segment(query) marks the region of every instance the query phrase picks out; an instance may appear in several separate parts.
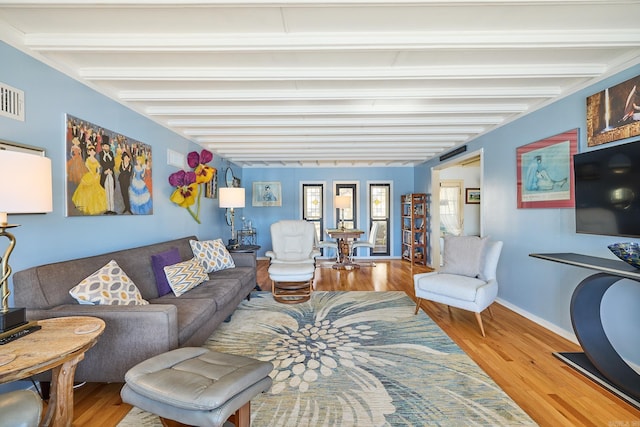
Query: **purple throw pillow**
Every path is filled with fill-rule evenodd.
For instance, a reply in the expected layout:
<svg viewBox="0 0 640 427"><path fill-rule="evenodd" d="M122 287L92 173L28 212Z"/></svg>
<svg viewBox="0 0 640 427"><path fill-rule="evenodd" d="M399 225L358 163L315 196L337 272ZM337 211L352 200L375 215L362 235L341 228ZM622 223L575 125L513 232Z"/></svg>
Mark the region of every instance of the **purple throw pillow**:
<svg viewBox="0 0 640 427"><path fill-rule="evenodd" d="M171 293L172 291L165 274L164 267L176 264L182 261L178 248L171 248L170 250L157 254L151 256L152 266L155 277L159 297Z"/></svg>

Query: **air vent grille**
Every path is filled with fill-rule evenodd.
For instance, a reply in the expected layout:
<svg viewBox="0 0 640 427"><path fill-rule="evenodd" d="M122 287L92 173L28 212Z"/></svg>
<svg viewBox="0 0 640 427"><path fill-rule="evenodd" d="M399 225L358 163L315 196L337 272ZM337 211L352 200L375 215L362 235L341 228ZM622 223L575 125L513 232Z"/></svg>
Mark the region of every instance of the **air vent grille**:
<svg viewBox="0 0 640 427"><path fill-rule="evenodd" d="M22 121L24 121L24 91L14 88L3 83L0 83L0 115Z"/></svg>

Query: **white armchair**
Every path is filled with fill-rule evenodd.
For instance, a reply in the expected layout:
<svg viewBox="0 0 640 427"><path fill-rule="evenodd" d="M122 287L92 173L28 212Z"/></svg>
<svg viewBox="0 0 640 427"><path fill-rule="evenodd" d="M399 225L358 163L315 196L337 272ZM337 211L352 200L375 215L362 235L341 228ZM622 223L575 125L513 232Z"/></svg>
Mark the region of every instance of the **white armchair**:
<svg viewBox="0 0 640 427"><path fill-rule="evenodd" d="M315 247L316 237L315 228L312 223L302 220L281 220L271 225L272 250L266 252L265 255L270 258L270 263L294 263L305 262L315 264L315 258L321 254Z"/></svg>
<svg viewBox="0 0 640 427"><path fill-rule="evenodd" d="M379 223L374 221L372 224L367 241L354 241L351 245L351 249L352 253L356 252L358 248L362 247L371 249L375 248L376 237L379 227Z"/></svg>
<svg viewBox="0 0 640 427"><path fill-rule="evenodd" d="M303 220L282 220L271 225L272 250L264 253L271 259L268 271L272 284L272 293L275 300L284 303L299 303L309 300L312 292L315 269L315 258L321 254L316 247L316 232L313 224Z"/></svg>
<svg viewBox="0 0 640 427"><path fill-rule="evenodd" d="M323 250L322 254L326 256L327 254L327 249L333 249L335 255L337 258L338 250L338 245L336 241L326 240L318 240L318 236L316 234L315 241L315 247L319 250Z"/></svg>
<svg viewBox="0 0 640 427"><path fill-rule="evenodd" d="M444 246L444 265L439 271L414 275L414 285L417 302L415 313L418 313L422 299L433 301L451 306L474 312L483 337L485 333L480 312L488 308L491 315L490 306L497 297L498 289L498 283L496 279L496 270L503 244L501 241L490 241L472 236L446 236Z"/></svg>

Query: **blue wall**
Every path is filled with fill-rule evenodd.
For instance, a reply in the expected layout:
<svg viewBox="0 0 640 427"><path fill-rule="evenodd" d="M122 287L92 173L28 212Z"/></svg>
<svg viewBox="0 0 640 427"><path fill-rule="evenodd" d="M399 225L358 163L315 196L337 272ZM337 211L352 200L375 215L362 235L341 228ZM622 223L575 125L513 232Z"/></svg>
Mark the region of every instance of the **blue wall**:
<svg viewBox="0 0 640 427"><path fill-rule="evenodd" d="M586 144L586 97L640 74L640 66L636 66L481 137L468 144L468 151L484 149L484 168L482 186L482 218L484 235L505 242L498 270L499 298L507 304L553 329L561 329L572 335L569 308L571 295L578 282L594 272L585 269L566 266L529 257L529 253L560 252L573 252L607 258L616 258L607 248L610 243L635 240L623 237L575 234L574 209L517 209L516 190L516 148L523 145L579 127L579 152L590 150ZM624 280L612 287L606 295L602 310L603 322L612 343L622 355L635 364L640 365L640 286L636 283ZM437 159L416 168L415 185L417 191L431 192L431 168L439 164Z"/></svg>
<svg viewBox="0 0 640 427"><path fill-rule="evenodd" d="M368 168L244 168L242 186L246 188L247 194L247 202L242 214L256 225L259 243L262 247L258 255L263 255L265 251L271 248L271 241L269 229L270 224L280 219L301 219L301 198L300 182L324 182L326 203L325 220L326 227L335 226L336 222L333 206L333 195L334 181L345 182L358 182L359 192L357 226L362 229L367 230L369 221L367 214L367 187L369 183L391 182L392 211L390 220L392 225L391 238L391 256L400 257L400 206L398 202L402 194L413 192L414 174L414 169L409 167L389 168ZM252 207L252 183L256 181L280 181L282 186L282 207Z"/></svg>
<svg viewBox="0 0 640 427"><path fill-rule="evenodd" d="M53 212L43 215L10 215L10 222L22 225L12 231L18 241L10 261L13 272L35 265L84 256L196 234L200 238L213 238L227 230L223 209L219 209L217 200L203 198L201 212L202 225L198 225L185 210L168 201L173 189L166 178L179 168L167 165L167 148L185 154L199 147L156 123L111 100L82 84L5 44L0 41L0 81L25 92L25 122L0 117L0 139L45 148L47 157L52 158L53 188ZM67 113L152 146L153 166L153 215L127 216L66 217L65 182L65 117ZM215 158L211 165L223 172L224 159ZM0 250L4 250L5 242L0 241ZM240 170L235 168L237 176Z"/></svg>

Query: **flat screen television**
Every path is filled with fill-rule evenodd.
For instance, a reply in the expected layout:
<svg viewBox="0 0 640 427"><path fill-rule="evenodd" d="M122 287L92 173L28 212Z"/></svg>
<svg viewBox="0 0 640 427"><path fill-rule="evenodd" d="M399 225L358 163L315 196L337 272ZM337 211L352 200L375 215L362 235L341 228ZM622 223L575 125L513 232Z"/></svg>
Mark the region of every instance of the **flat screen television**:
<svg viewBox="0 0 640 427"><path fill-rule="evenodd" d="M640 141L637 141L578 154L574 156L576 233L582 233L617 236L640 237Z"/></svg>

